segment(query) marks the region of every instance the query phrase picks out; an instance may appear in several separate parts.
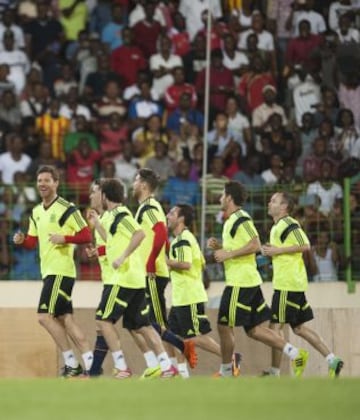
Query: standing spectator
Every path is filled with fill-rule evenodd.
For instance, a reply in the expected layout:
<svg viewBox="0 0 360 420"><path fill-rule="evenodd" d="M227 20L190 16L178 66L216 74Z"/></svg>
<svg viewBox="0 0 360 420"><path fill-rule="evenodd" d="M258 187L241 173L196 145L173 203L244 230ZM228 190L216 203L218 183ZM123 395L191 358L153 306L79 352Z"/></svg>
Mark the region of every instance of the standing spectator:
<svg viewBox="0 0 360 420"><path fill-rule="evenodd" d="M163 98L168 87L174 83L173 72L175 68L183 65L181 57L171 53L171 49L172 47L170 39L167 36L163 35L158 38L159 46L159 53L153 54L150 58L150 69L153 75L153 87L159 98L161 99Z"/></svg>
<svg viewBox="0 0 360 420"><path fill-rule="evenodd" d="M322 15L315 11L313 5L313 0L295 0L293 4L295 6L291 9L291 13L289 16L286 27L292 31L292 37L295 37L299 35L299 22L303 20L308 20L310 23L311 33L316 34L320 34L326 31L326 24L324 19Z"/></svg>
<svg viewBox="0 0 360 420"><path fill-rule="evenodd" d="M31 162L31 158L23 152L24 148L24 140L20 135L12 133L8 136L6 144L6 151L0 154L0 179L3 184L10 184L10 185L14 183L14 174L17 172L26 172Z"/></svg>
<svg viewBox="0 0 360 420"><path fill-rule="evenodd" d="M145 18L139 21L133 28L134 35L134 39L137 45L142 51L146 59L148 59L157 52L157 42L159 35L163 32L163 28L159 22L154 19L154 15L156 4L155 0L147 0L144 6L145 12Z"/></svg>
<svg viewBox="0 0 360 420"><path fill-rule="evenodd" d="M86 5L84 0L58 0L58 6L60 10L60 22L64 30L65 39L70 44L76 41L80 32L86 29L87 22L88 16L88 9Z"/></svg>
<svg viewBox="0 0 360 420"><path fill-rule="evenodd" d="M338 248L336 243L331 241L330 234L327 230L321 230L318 234L315 240L315 243L311 250L316 263L318 273L312 277L315 282L338 281L338 277L339 253Z"/></svg>
<svg viewBox="0 0 360 420"><path fill-rule="evenodd" d="M314 125L314 118L312 113L307 112L303 114L302 119L302 123L298 130L297 134L301 147L301 151L300 155L297 160L296 167L296 174L302 177L303 175L303 164L305 157L311 153L312 149L313 142L317 135L317 132Z"/></svg>
<svg viewBox="0 0 360 420"><path fill-rule="evenodd" d="M332 1L329 7L329 13L328 18L329 28L334 31L337 31L339 28L339 21L342 15L350 13L349 12L355 11L356 6L352 5L352 1L350 0L341 0L337 1Z"/></svg>
<svg viewBox="0 0 360 420"><path fill-rule="evenodd" d="M100 140L100 149L102 154L104 158L111 158L119 154L123 154L123 149L125 144L128 140L129 132L129 128L126 119L116 112L113 112L106 118L104 122L101 126L99 134Z"/></svg>
<svg viewBox="0 0 360 420"><path fill-rule="evenodd" d="M235 83L238 84L242 75L248 70L249 61L245 53L241 52L236 49L236 42L234 36L231 34L225 34L223 40L223 65L227 68L233 72Z"/></svg>
<svg viewBox="0 0 360 420"><path fill-rule="evenodd" d="M123 42L122 36L123 22L123 18L122 7L120 4L114 3L111 10L112 12L112 18L111 22L107 23L103 29L101 33L101 41L109 47L110 51L112 51L121 46Z"/></svg>
<svg viewBox="0 0 360 420"><path fill-rule="evenodd" d="M131 28L125 27L122 31L123 45L116 48L111 52L111 69L120 76L124 87L130 86L136 83L137 77L140 70L144 70L148 65L140 48L133 43L133 32Z"/></svg>
<svg viewBox="0 0 360 420"><path fill-rule="evenodd" d="M64 151L66 155L76 148L79 142L80 138L86 138L90 145L93 150L99 150L99 143L96 137L90 128L89 121L85 117L85 116L80 114L74 117L74 130L66 134L63 141Z"/></svg>
<svg viewBox="0 0 360 420"><path fill-rule="evenodd" d="M340 44L346 44L350 43L359 44L360 42L360 33L358 29L352 26L352 20L349 14L345 13L339 17L338 29L336 29L337 39Z"/></svg>

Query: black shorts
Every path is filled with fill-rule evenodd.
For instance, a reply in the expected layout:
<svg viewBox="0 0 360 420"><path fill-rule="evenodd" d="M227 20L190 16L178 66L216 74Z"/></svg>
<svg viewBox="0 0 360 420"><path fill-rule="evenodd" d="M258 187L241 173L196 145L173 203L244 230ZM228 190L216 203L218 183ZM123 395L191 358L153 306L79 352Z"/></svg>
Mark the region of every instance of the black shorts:
<svg viewBox="0 0 360 420"><path fill-rule="evenodd" d="M196 303L198 304L184 305L185 306L172 307L169 314L169 327L172 332L176 334L185 339L209 333L211 330L210 322L205 314L205 308L204 303Z"/></svg>
<svg viewBox="0 0 360 420"><path fill-rule="evenodd" d="M146 277L146 299L149 306L149 314L150 322L156 323L162 327L167 327L168 323L167 318L166 304L165 295L165 288L169 282L169 278L165 277L158 277L152 278Z"/></svg>
<svg viewBox="0 0 360 420"><path fill-rule="evenodd" d="M49 275L44 278L37 313L49 313L55 317L67 314L73 314L73 309L71 295L75 280L74 278L58 275Z"/></svg>
<svg viewBox="0 0 360 420"><path fill-rule="evenodd" d="M270 320L271 316L271 312L264 299L260 286L244 288L232 286L226 286L222 295L218 316L218 324L225 325L230 327L243 326L246 332L254 327L266 321Z"/></svg>
<svg viewBox="0 0 360 420"><path fill-rule="evenodd" d="M314 318L312 309L306 299L304 292L295 292L275 290L273 295L271 309L272 313L271 322L284 324L288 323L291 327L295 327L313 319Z"/></svg>
<svg viewBox="0 0 360 420"><path fill-rule="evenodd" d="M124 287L117 285L104 285L100 303L96 311L96 319L102 321L109 321L115 324L123 315L123 327L130 330L136 330L144 326L150 325L148 314L149 313L149 309L145 299L145 289L133 289Z"/></svg>

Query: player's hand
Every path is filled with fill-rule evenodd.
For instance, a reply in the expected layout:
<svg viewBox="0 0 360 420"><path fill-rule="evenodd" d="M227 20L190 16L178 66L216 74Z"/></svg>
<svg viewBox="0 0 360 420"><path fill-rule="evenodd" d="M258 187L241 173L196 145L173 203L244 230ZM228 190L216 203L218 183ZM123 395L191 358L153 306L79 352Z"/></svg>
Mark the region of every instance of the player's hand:
<svg viewBox="0 0 360 420"><path fill-rule="evenodd" d="M64 235L56 234L49 234L49 241L53 244L63 244L65 243L65 239Z"/></svg>
<svg viewBox="0 0 360 420"><path fill-rule="evenodd" d="M86 217L88 221L92 228L93 227L94 227L96 223L99 219L98 213L93 209L89 209L87 212Z"/></svg>
<svg viewBox="0 0 360 420"><path fill-rule="evenodd" d="M19 245L20 245L24 242L25 238L25 235L20 230L13 235L13 240L14 244Z"/></svg>
<svg viewBox="0 0 360 420"><path fill-rule="evenodd" d="M85 250L86 254L89 259L96 258L98 257L98 253L97 248L93 246L88 246L90 247L86 247Z"/></svg>
<svg viewBox="0 0 360 420"><path fill-rule="evenodd" d="M122 256L118 258L112 263L112 267L115 269L118 269L124 262L125 260Z"/></svg>
<svg viewBox="0 0 360 420"><path fill-rule="evenodd" d="M156 273L152 272L147 272L147 275L148 279L155 279L156 277Z"/></svg>
<svg viewBox="0 0 360 420"><path fill-rule="evenodd" d="M213 237L210 237L207 241L207 247L214 250L219 249L220 245L217 239Z"/></svg>
<svg viewBox="0 0 360 420"><path fill-rule="evenodd" d="M231 258L230 252L223 249L219 249L215 251L214 254L215 261L219 263L223 262L228 259Z"/></svg>
<svg viewBox="0 0 360 420"><path fill-rule="evenodd" d="M272 256L276 254L277 252L277 247L269 245L270 244L266 244L261 247L261 251L262 255L267 256Z"/></svg>

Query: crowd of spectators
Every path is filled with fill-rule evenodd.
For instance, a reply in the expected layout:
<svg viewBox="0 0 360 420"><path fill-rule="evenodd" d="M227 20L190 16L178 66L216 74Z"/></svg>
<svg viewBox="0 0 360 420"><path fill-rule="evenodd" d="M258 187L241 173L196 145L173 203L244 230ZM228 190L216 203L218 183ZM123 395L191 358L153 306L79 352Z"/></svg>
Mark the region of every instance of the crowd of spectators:
<svg viewBox="0 0 360 420"><path fill-rule="evenodd" d="M37 167L44 164L55 164L62 173L62 194L86 209L89 183L98 176L119 177L130 190L132 180L138 168L146 166L156 171L163 182L160 197L165 207L180 202L198 206L201 200L201 189L206 185L208 232L216 232L222 222L218 201L224 184L229 178L244 182L250 193L246 209L251 212L265 241L269 222L266 218L267 201L272 189L287 188L299 195L298 215L306 228L314 244L309 269L315 280L322 281L330 278L321 271L331 270L330 279L345 265L341 250L343 239L342 212L343 176L351 166L353 231L354 252L358 249L360 173L360 1L266 0L0 0L0 197L0 277L13 279L38 278L36 254L24 254L12 248L9 241L12 232L24 223L38 197L34 185ZM204 128L207 26L211 20L210 61L209 124ZM79 248L80 278L96 278L99 274ZM202 178L204 143L208 150L206 184ZM360 268L360 258L352 263Z"/></svg>

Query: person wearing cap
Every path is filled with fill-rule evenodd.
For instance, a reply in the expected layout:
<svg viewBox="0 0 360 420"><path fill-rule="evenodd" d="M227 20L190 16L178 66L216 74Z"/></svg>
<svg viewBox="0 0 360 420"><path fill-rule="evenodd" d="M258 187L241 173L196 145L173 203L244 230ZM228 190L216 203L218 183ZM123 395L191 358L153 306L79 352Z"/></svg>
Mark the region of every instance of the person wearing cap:
<svg viewBox="0 0 360 420"><path fill-rule="evenodd" d="M276 103L277 89L272 85L268 84L263 87L262 91L264 102L253 110L252 115L252 124L254 129L257 134L260 134L265 131L270 131L269 120L270 116L276 113L281 115L282 119L282 123L285 127L288 123L284 108L280 105Z"/></svg>

